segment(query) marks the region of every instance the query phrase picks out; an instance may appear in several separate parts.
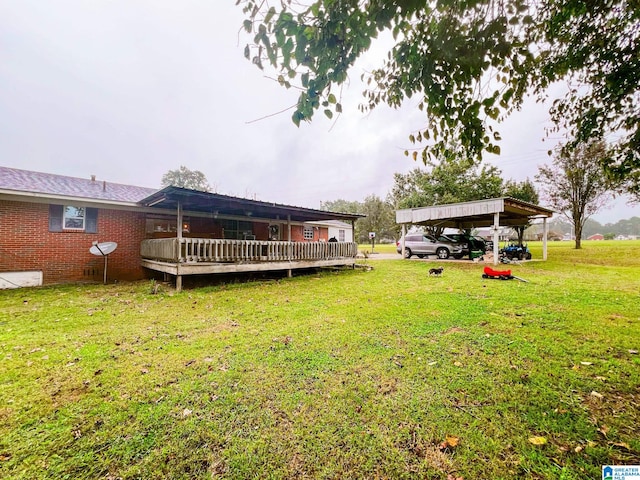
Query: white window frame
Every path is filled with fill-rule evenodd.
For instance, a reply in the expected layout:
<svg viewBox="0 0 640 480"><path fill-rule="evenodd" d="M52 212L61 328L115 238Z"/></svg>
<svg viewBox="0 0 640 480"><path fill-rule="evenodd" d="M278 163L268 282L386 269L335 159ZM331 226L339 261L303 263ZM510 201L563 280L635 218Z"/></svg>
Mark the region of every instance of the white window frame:
<svg viewBox="0 0 640 480"><path fill-rule="evenodd" d="M307 225L303 226L303 239L313 241L314 237L314 227L312 226L305 226Z"/></svg>
<svg viewBox="0 0 640 480"><path fill-rule="evenodd" d="M86 207L79 207L72 205L63 205L63 216L62 220L63 224L63 230L84 231L86 226ZM79 221L81 222L81 226L69 226L67 222L69 221L67 220L76 222ZM77 215L80 211L82 215ZM73 209L73 211L68 211L69 209Z"/></svg>

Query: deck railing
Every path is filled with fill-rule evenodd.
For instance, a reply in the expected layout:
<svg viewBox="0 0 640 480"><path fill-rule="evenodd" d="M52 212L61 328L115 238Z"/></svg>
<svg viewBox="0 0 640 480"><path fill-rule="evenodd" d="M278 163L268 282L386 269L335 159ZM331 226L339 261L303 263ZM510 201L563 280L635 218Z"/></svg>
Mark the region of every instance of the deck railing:
<svg viewBox="0 0 640 480"><path fill-rule="evenodd" d="M143 241L141 245L141 256L145 259L176 263L187 263L210 262L218 263L239 262L254 262L320 260L339 258L355 258L357 254L357 244L350 242L294 242L192 238L168 238L164 239L148 239Z"/></svg>

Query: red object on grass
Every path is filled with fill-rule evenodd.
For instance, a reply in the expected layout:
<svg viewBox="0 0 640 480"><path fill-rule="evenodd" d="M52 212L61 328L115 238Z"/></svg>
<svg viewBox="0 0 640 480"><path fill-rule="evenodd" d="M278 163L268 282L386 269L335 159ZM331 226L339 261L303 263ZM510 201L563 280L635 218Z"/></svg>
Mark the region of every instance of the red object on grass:
<svg viewBox="0 0 640 480"><path fill-rule="evenodd" d="M488 266L484 266L484 274L485 274L492 277L499 277L504 276L508 277L511 276L511 270L494 270Z"/></svg>

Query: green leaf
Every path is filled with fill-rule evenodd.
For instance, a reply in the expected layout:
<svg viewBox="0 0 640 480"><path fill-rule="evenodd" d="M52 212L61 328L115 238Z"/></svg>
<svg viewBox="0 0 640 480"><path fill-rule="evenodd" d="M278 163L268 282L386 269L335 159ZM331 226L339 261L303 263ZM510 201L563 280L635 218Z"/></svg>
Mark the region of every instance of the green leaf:
<svg viewBox="0 0 640 480"><path fill-rule="evenodd" d="M325 108L324 113L329 119L332 119L333 115L333 113L330 109L326 109Z"/></svg>
<svg viewBox="0 0 640 480"><path fill-rule="evenodd" d="M332 104L336 104L337 101L335 95L330 93L328 96L328 102Z"/></svg>
<svg viewBox="0 0 640 480"><path fill-rule="evenodd" d="M264 23L269 23L273 17L276 13L275 7L271 7L268 11L264 19Z"/></svg>
<svg viewBox="0 0 640 480"><path fill-rule="evenodd" d="M249 33L251 33L252 29L252 21L247 19L248 20L244 20L243 25L244 29Z"/></svg>

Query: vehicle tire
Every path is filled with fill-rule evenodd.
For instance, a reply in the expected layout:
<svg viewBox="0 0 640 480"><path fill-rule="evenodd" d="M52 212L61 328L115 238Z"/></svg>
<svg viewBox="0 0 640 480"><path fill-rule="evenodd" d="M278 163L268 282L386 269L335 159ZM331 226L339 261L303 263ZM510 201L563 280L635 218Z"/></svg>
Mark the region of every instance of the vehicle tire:
<svg viewBox="0 0 640 480"><path fill-rule="evenodd" d="M524 260L526 257L526 253L524 252L520 252L518 255L518 259L520 260Z"/></svg>
<svg viewBox="0 0 640 480"><path fill-rule="evenodd" d="M526 261L527 260L531 260L532 258L532 254L529 252L527 252L525 256Z"/></svg>
<svg viewBox="0 0 640 480"><path fill-rule="evenodd" d="M465 256L462 254L456 254L458 255L453 255L454 259L461 259Z"/></svg>
<svg viewBox="0 0 640 480"><path fill-rule="evenodd" d="M412 253L410 249L409 248L405 248L404 254L404 258L406 259L410 259L412 255Z"/></svg>
<svg viewBox="0 0 640 480"><path fill-rule="evenodd" d="M417 257L421 259L425 257L425 255L423 254L417 254Z"/></svg>
<svg viewBox="0 0 640 480"><path fill-rule="evenodd" d="M436 252L438 258L443 260L448 258L449 256L449 251L447 248L441 247L442 248L438 248Z"/></svg>

